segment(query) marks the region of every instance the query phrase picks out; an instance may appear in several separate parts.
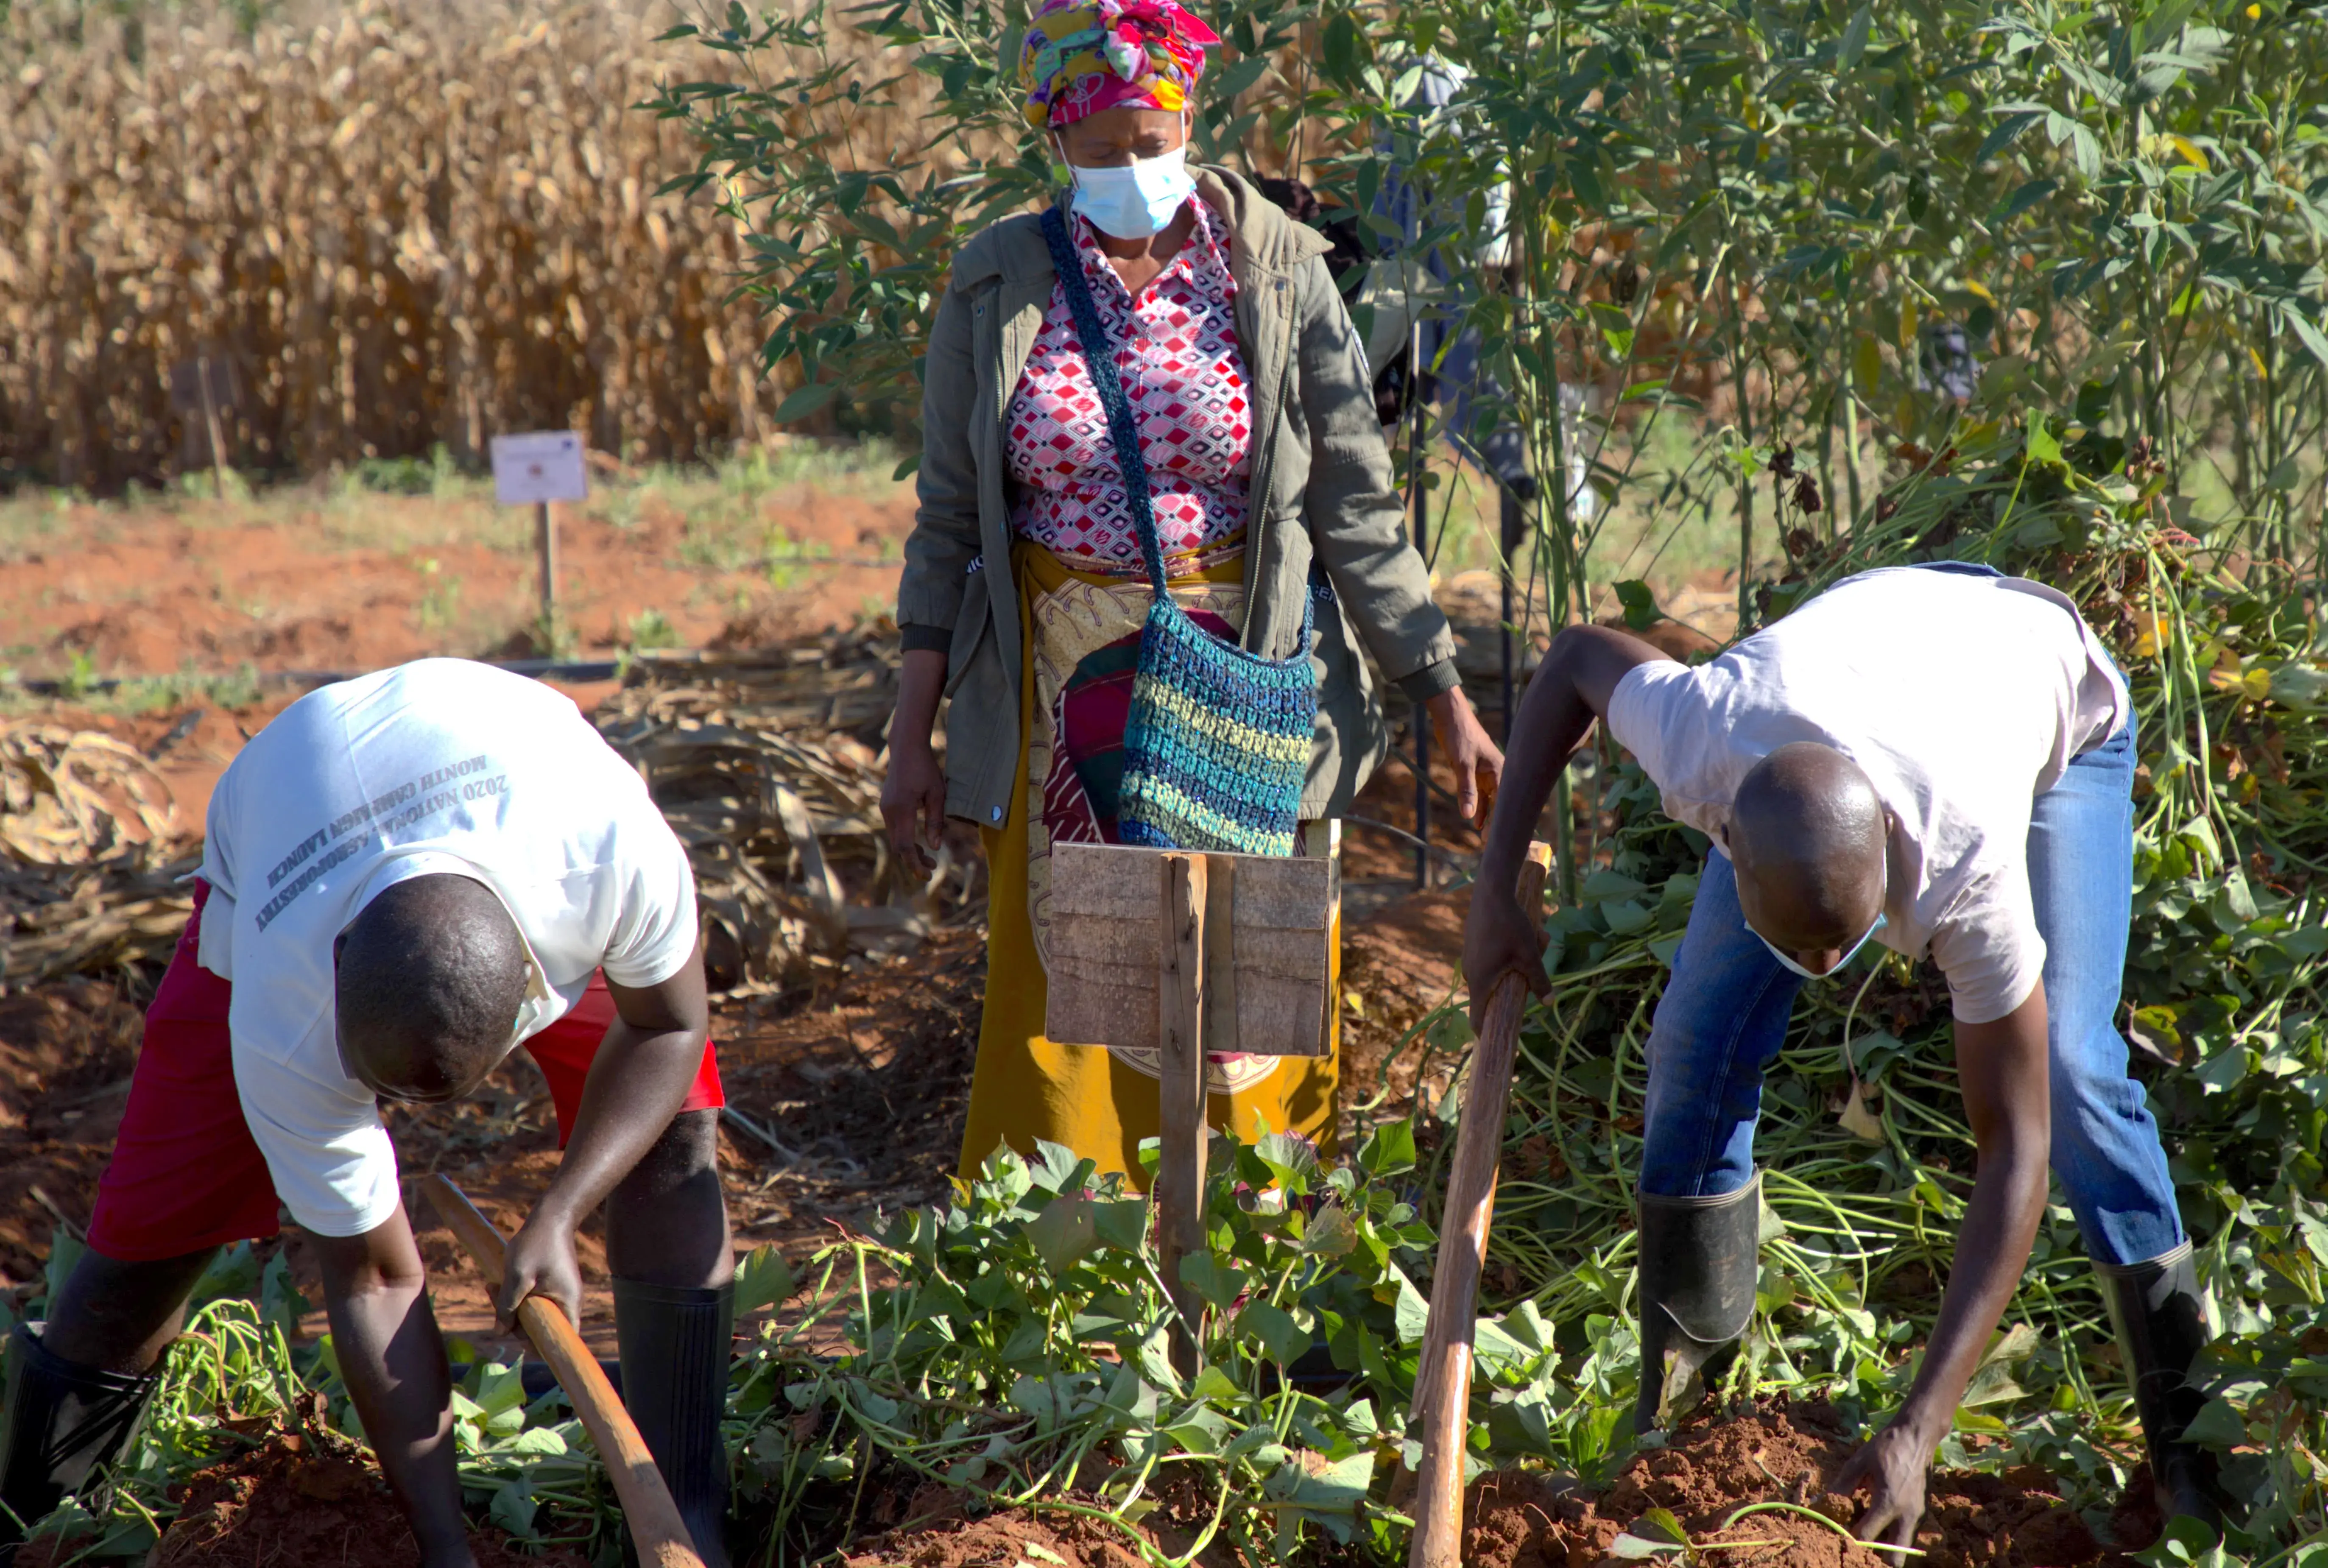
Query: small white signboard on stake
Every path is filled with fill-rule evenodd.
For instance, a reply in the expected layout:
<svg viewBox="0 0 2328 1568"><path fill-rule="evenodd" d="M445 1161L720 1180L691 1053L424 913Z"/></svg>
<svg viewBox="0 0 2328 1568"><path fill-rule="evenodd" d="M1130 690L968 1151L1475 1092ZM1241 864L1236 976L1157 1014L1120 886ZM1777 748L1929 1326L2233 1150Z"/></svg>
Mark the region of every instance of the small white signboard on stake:
<svg viewBox="0 0 2328 1568"><path fill-rule="evenodd" d="M587 499L587 476L582 437L572 431L550 431L493 437L491 446L497 499L502 504L544 503L556 501L577 502Z"/></svg>
<svg viewBox="0 0 2328 1568"><path fill-rule="evenodd" d="M572 431L546 431L493 437L492 457L498 501L503 504L534 504L537 509L537 545L540 560L542 639L555 640L557 577L555 536L549 502L587 500L588 487L582 437Z"/></svg>

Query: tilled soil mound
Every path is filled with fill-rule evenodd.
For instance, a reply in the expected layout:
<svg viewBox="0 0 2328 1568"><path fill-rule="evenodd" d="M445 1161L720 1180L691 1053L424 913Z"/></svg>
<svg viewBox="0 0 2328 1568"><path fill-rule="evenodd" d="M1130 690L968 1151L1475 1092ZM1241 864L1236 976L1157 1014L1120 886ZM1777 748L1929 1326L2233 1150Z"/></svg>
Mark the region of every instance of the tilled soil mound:
<svg viewBox="0 0 2328 1568"><path fill-rule="evenodd" d="M1141 1568L1158 1555L1192 1562L1196 1568L1244 1568L1247 1562L1225 1538L1215 1537L1199 1551L1198 1543L1213 1521L1216 1499L1207 1488L1183 1474L1164 1477L1146 1496L1153 1509L1131 1526L1054 1506L996 1507L991 1497L926 1482L895 1487L881 1496L867 1488L836 1553L817 1542L782 1561L835 1561L843 1568ZM1307 1547L1289 1568L1317 1568L1366 1561L1349 1549ZM1090 1490L1077 1488L1068 1495L1075 1507L1103 1511L1106 1503Z"/></svg>
<svg viewBox="0 0 2328 1568"><path fill-rule="evenodd" d="M858 1539L843 1545L839 1557L845 1568L1022 1568L1050 1563L1055 1568L1141 1568L1142 1560L1125 1532L1093 1519L1058 1511L1042 1515L1012 1507L987 1512L980 1500L953 1489L925 1484L909 1493L898 1492L875 1501Z"/></svg>
<svg viewBox="0 0 2328 1568"><path fill-rule="evenodd" d="M1065 1568L1141 1568L1141 1559L1131 1547L1127 1537L1094 1522L1069 1516L1047 1522L1022 1512L1006 1511L974 1519L961 1518L896 1531L861 1543L842 1554L847 1568L1017 1568L1028 1563L1065 1564Z"/></svg>
<svg viewBox="0 0 2328 1568"><path fill-rule="evenodd" d="M374 1468L343 1440L277 1432L259 1445L202 1470L172 1490L181 1510L146 1561L151 1568L251 1568L252 1564L308 1565L333 1568L407 1568L418 1559L418 1546L399 1508ZM564 1549L528 1555L498 1529L472 1530L471 1544L480 1568L588 1568L585 1558ZM48 1543L34 1543L18 1558L18 1568L48 1568L74 1555L70 1545L51 1556L40 1554Z"/></svg>
<svg viewBox="0 0 2328 1568"><path fill-rule="evenodd" d="M1655 1507L1671 1511L1698 1545L1732 1543L1716 1559L1723 1568L1877 1568L1892 1555L1866 1549L1817 1521L1782 1512L1754 1514L1724 1529L1723 1521L1742 1506L1769 1500L1799 1505L1848 1527L1860 1513L1864 1498L1833 1495L1825 1484L1854 1451L1842 1417L1824 1402L1794 1403L1778 1398L1733 1417L1709 1413L1677 1432L1666 1448L1639 1453L1597 1498L1541 1474L1502 1473L1481 1479L1467 1503L1464 1560L1469 1568L1593 1568L1619 1561L1610 1552L1617 1536ZM2129 1559L2107 1553L2042 1470L2029 1466L2001 1477L1938 1471L1932 1478L1924 1521L1916 1539L1920 1568L2119 1568Z"/></svg>

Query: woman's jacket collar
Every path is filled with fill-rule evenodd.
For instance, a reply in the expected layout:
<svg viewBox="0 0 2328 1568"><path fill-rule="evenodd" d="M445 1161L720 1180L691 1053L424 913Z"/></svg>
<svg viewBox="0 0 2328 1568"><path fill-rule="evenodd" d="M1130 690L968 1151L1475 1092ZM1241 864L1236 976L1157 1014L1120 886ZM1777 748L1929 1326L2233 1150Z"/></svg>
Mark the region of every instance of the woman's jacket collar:
<svg viewBox="0 0 2328 1568"><path fill-rule="evenodd" d="M1323 256L1331 247L1323 235L1292 219L1253 184L1226 168L1208 165L1197 171L1197 193L1223 221L1231 237L1231 271L1237 276L1288 274L1310 258ZM951 288L965 292L997 277L1009 284L1027 284L1049 278L1054 268L1035 213L1021 213L991 226L964 245L953 263Z"/></svg>

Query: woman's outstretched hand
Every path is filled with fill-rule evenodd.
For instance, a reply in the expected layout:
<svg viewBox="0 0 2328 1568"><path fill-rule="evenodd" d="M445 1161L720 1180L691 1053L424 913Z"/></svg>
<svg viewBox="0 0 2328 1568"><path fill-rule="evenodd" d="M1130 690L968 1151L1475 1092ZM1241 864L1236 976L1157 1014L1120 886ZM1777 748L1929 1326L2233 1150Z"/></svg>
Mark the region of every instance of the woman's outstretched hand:
<svg viewBox="0 0 2328 1568"><path fill-rule="evenodd" d="M1430 717L1455 776L1459 805L1465 820L1484 824L1492 806L1504 765L1504 756L1488 737L1460 685L1432 698L1426 705Z"/></svg>

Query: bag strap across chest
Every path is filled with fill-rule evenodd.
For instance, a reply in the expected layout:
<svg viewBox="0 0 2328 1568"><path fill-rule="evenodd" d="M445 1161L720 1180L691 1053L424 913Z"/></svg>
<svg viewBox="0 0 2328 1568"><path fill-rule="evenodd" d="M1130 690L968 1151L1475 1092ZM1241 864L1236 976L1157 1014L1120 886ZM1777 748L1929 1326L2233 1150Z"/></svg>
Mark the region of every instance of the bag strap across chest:
<svg viewBox="0 0 2328 1568"><path fill-rule="evenodd" d="M1130 502L1151 590L1158 601L1169 598L1159 537L1138 425L1116 365L1114 343L1101 319L1061 208L1055 206L1042 213L1041 227L1075 325L1084 361L1103 410ZM1314 628L1314 594L1303 593L1302 636L1296 653L1305 657Z"/></svg>

